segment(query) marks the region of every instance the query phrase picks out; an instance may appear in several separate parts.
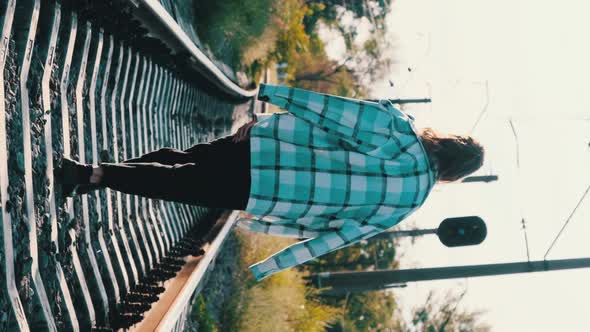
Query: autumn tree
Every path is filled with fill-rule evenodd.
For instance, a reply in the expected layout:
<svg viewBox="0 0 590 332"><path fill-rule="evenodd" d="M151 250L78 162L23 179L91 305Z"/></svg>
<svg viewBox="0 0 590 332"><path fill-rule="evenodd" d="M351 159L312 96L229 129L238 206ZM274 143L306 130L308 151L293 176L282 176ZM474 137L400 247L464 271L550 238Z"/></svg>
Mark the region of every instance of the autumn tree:
<svg viewBox="0 0 590 332"><path fill-rule="evenodd" d="M325 54L320 53L318 54L307 53L298 55L293 79L289 82L292 86L324 93L350 97L362 97L366 94L364 86L360 85L354 75L354 72L344 63L340 63L334 60L329 59Z"/></svg>
<svg viewBox="0 0 590 332"><path fill-rule="evenodd" d="M390 2L366 1L364 5L371 9L371 14L359 7L362 3L331 1L306 1L298 11L299 15L295 16L296 28L284 36L282 45L302 46L293 51L285 52L285 47L276 49L281 54L288 54L288 57L276 58L287 63L287 83L294 86L321 92L359 98L366 97L366 87L370 82L380 79L388 72L391 62L386 51L392 47L387 40L383 22ZM318 33L322 27L336 29L345 41L345 55L343 59L335 60L328 58ZM341 17L348 12L352 12L356 20L366 19L370 22L369 29L370 37L359 44L356 38L358 34L356 21L346 25ZM307 37L304 42L296 43L304 33Z"/></svg>
<svg viewBox="0 0 590 332"><path fill-rule="evenodd" d="M375 24L382 23L385 16L389 10L392 0L316 0L308 0L307 3L322 3L327 9L325 15L327 19L336 20L341 16L343 11L349 11L357 18L365 17Z"/></svg>
<svg viewBox="0 0 590 332"><path fill-rule="evenodd" d="M392 331L399 326L398 319L395 315L397 305L394 297L391 292L375 291L362 293L350 293L344 297L340 303L345 310L345 312L341 318L326 328L326 332L365 331L369 332L374 331Z"/></svg>
<svg viewBox="0 0 590 332"><path fill-rule="evenodd" d="M399 325L397 316L395 318L396 308L394 293L386 291L369 291L367 292L343 293L332 294L325 296L324 301L334 307L343 308L345 314L327 329L328 332L349 331L388 331ZM394 242L388 239L365 241L332 252L316 259L314 264L303 265L305 269L311 272L336 271L348 270L353 271L384 269L393 269L398 267L398 262L395 258L396 252Z"/></svg>
<svg viewBox="0 0 590 332"><path fill-rule="evenodd" d="M396 259L397 249L394 242L388 238L368 241L365 240L353 245L340 249L319 257L315 259L313 263L306 265L306 269L313 273L328 271L359 271L383 269L395 269L400 265Z"/></svg>
<svg viewBox="0 0 590 332"><path fill-rule="evenodd" d="M447 332L487 332L491 331L490 326L480 321L484 311L470 311L460 308L460 303L466 294L466 288L459 292L448 291L444 297L439 297L431 290L424 304L415 307L412 311L412 322L409 324L400 320L400 324L397 330L401 332L428 332L432 331Z"/></svg>

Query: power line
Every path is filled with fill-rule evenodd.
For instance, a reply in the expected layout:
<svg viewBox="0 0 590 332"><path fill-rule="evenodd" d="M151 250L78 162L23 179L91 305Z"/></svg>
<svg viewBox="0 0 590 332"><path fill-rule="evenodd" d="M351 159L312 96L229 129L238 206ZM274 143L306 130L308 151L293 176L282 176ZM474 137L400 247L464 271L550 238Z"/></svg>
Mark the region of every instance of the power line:
<svg viewBox="0 0 590 332"><path fill-rule="evenodd" d="M521 216L521 222L524 235L526 249L527 257L527 261L531 262L530 261L530 254L529 249L528 238L526 228L526 223L524 217Z"/></svg>
<svg viewBox="0 0 590 332"><path fill-rule="evenodd" d="M516 150L516 159L518 169L520 166L519 159L519 143L517 134L515 128L513 124L512 119L509 119L509 123L511 127L513 134L515 138Z"/></svg>
<svg viewBox="0 0 590 332"><path fill-rule="evenodd" d="M545 261L548 254L566 227L580 205L590 190L590 185L589 183L588 187L576 206L573 210L568 218L557 235L554 239L551 245L545 254L544 259Z"/></svg>
<svg viewBox="0 0 590 332"><path fill-rule="evenodd" d="M521 194L521 187L518 182L519 204L519 208L521 219L521 223L525 242L525 246L527 255L527 261L531 262L530 261L530 253L528 241L528 236L526 226L526 222L524 216L522 204ZM515 141L516 149L516 153L517 175L517 179L520 180L520 173L519 142L517 133L514 125L511 118L509 119L509 123L511 127Z"/></svg>
<svg viewBox="0 0 590 332"><path fill-rule="evenodd" d="M484 114L487 110L489 105L489 89L488 80L486 80L485 83L486 97L486 101L482 109L479 114L477 119L471 129L469 133L471 135L479 123L482 118Z"/></svg>

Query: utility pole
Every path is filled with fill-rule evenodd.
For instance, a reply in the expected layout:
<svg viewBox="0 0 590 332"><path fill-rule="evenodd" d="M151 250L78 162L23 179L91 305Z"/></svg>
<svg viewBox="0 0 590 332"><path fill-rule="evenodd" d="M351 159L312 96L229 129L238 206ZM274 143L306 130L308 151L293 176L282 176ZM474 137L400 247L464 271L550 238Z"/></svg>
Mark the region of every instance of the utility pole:
<svg viewBox="0 0 590 332"><path fill-rule="evenodd" d="M345 294L350 293L361 293L369 291L377 291L394 288L403 288L407 287L407 284L403 283L401 284L393 284L371 285L360 285L356 287L351 287L341 288L335 287L328 289L324 289L321 293L322 296L326 296L328 297L332 296L339 297Z"/></svg>
<svg viewBox="0 0 590 332"><path fill-rule="evenodd" d="M493 181L497 181L499 179L498 175L489 175L485 176L472 176L464 178L461 182L463 183L478 182L484 182L488 183Z"/></svg>
<svg viewBox="0 0 590 332"><path fill-rule="evenodd" d="M432 100L429 98L422 98L418 99L387 99L393 104L400 104L420 103L431 103ZM365 99L368 101L375 102L379 102L379 100L375 99Z"/></svg>
<svg viewBox="0 0 590 332"><path fill-rule="evenodd" d="M371 286L398 284L409 282L446 279L514 274L560 270L586 268L590 267L590 258L578 258L572 259L529 261L507 263L429 268L398 270L364 271L360 272L325 272L314 274L305 278L315 286L319 288L328 287L336 288L340 290L349 288L353 289Z"/></svg>
<svg viewBox="0 0 590 332"><path fill-rule="evenodd" d="M423 98L421 99L390 99L390 102L394 104L400 104L421 103L431 103L431 99L429 98Z"/></svg>

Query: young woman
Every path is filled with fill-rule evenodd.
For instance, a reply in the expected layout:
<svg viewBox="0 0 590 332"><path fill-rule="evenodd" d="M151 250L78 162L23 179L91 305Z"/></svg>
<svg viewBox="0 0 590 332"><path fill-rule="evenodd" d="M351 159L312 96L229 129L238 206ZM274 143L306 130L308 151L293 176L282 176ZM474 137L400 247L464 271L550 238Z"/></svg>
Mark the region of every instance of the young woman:
<svg viewBox="0 0 590 332"><path fill-rule="evenodd" d="M237 133L181 151L170 148L164 148L121 163L102 163L95 167L64 158L57 172L65 195L85 193L93 189L105 187L131 194L204 206L243 210L253 214L253 218L238 220L238 226L252 231L304 239L249 267L257 280L384 231L402 221L422 205L436 183L455 181L479 169L483 162L484 148L470 136L442 135L429 128L417 131L410 116L397 109L387 100L372 102L316 93L311 91L281 86L261 85L257 99L277 105L287 112L264 115L240 128Z"/></svg>

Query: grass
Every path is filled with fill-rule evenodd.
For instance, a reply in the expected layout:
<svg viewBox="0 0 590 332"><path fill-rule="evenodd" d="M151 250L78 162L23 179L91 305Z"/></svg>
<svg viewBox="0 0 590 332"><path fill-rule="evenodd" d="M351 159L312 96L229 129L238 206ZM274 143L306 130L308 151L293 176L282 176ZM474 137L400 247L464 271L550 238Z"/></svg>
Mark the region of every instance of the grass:
<svg viewBox="0 0 590 332"><path fill-rule="evenodd" d="M201 295L199 295L193 304L191 315L193 315L196 322L198 322L198 332L219 332L218 328L215 322L211 316L207 308L204 297Z"/></svg>
<svg viewBox="0 0 590 332"><path fill-rule="evenodd" d="M295 269L286 270L271 276L257 283L254 279L247 267L256 262L264 259L294 242L294 240L249 232L244 230L235 229L240 246L240 254L239 271L236 281L236 291L224 314L226 325L223 329L229 331L254 332L277 331L324 331L325 326L342 315L342 310L324 304L314 296L316 290L305 285L303 278L305 272L301 272Z"/></svg>

